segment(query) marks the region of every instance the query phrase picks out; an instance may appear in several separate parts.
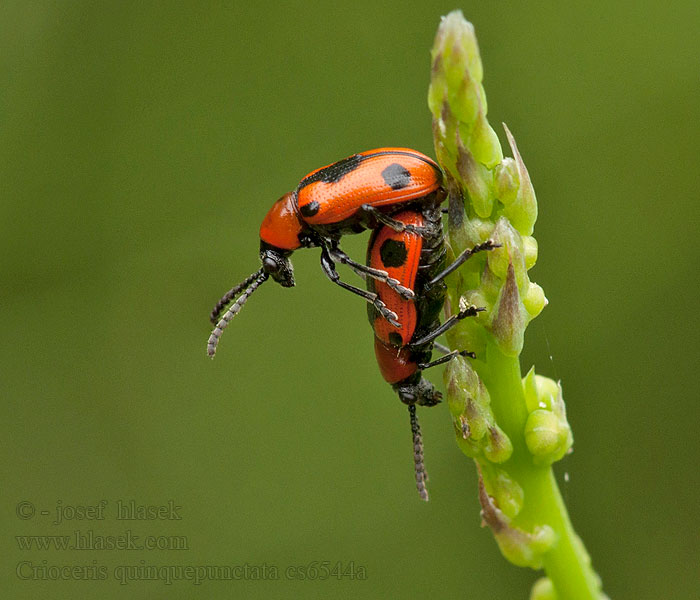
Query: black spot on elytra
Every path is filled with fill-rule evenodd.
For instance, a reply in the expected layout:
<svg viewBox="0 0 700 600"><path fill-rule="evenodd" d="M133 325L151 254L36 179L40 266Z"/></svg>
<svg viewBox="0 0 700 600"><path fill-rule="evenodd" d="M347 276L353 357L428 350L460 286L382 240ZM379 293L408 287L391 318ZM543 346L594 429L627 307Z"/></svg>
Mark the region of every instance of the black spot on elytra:
<svg viewBox="0 0 700 600"><path fill-rule="evenodd" d="M392 163L383 170L381 174L386 184L394 190L398 190L407 187L411 182L411 173L404 167L397 163Z"/></svg>
<svg viewBox="0 0 700 600"><path fill-rule="evenodd" d="M382 262L385 267L399 267L406 263L407 255L407 250L404 242L391 239L387 239L382 244L380 248L380 255Z"/></svg>
<svg viewBox="0 0 700 600"><path fill-rule="evenodd" d="M320 206L319 201L313 200L307 204L300 207L300 211L303 217L311 217L317 214L319 210Z"/></svg>
<svg viewBox="0 0 700 600"><path fill-rule="evenodd" d="M400 334L394 331L393 331L388 334L389 341L392 345L397 346L402 346L403 342L402 338Z"/></svg>
<svg viewBox="0 0 700 600"><path fill-rule="evenodd" d="M326 183L334 183L342 179L342 177L358 168L359 165L368 157L357 154L355 154L330 165L304 178L299 184L298 189L299 190L306 186L319 181Z"/></svg>

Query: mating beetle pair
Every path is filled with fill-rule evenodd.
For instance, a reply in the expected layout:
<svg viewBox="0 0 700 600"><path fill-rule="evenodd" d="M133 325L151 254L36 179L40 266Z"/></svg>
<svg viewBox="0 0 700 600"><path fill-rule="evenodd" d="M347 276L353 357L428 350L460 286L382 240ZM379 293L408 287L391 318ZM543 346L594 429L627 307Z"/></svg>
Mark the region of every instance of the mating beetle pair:
<svg viewBox="0 0 700 600"><path fill-rule="evenodd" d="M352 260L339 247L339 241L343 234L359 233L380 223L397 227L402 227L387 214L412 201L418 201L430 194L441 193L444 199L441 170L430 158L416 151L402 148L382 148L354 155L312 172L303 178L295 190L282 196L267 213L260 228L260 253L262 268L223 296L212 312L212 321L216 321L219 313L235 296L245 289L234 314L238 312L251 293L270 276L284 287L294 286L293 268L289 258L295 249L321 247L321 266L331 281L368 300L389 320L397 324L395 314L385 308L374 294L341 281L335 269L335 262L341 262L370 277L382 277L374 270ZM220 332L233 315L214 330L208 348L209 355L213 357ZM387 281L408 298L412 297L411 292L402 288L392 281Z"/></svg>
<svg viewBox="0 0 700 600"><path fill-rule="evenodd" d="M476 315L481 309L473 306L465 307L441 324L438 316L445 302L444 278L475 252L493 249L496 245L488 241L462 253L448 268L444 266L446 253L440 205L446 197L441 169L430 158L414 150L402 148L381 148L354 155L314 171L302 179L296 189L280 198L267 213L260 228L260 253L262 267L224 295L216 305L210 317L215 326L208 342L207 352L212 358L223 330L257 288L270 277L286 288L294 285L293 268L289 258L295 249L321 247L321 267L328 278L336 284L367 300L369 318L375 334L375 352L382 375L409 408L414 441L416 480L421 497L427 501L420 431L415 412L415 405L433 406L440 401L441 395L420 373L423 369L446 362L457 354L472 356L468 351L449 351L440 359L430 362L435 339L463 318ZM374 230L369 243L366 265L354 261L339 248L342 235L361 232L366 229ZM336 262L344 263L367 280L367 291L341 281L335 269Z"/></svg>

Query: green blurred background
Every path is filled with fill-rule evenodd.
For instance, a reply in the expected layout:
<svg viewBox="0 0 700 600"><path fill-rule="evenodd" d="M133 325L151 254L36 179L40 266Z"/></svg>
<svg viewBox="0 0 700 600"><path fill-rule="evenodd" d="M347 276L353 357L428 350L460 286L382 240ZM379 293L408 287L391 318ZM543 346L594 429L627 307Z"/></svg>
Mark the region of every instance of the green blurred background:
<svg viewBox="0 0 700 600"><path fill-rule="evenodd" d="M445 405L422 413L432 502L421 504L413 486L407 412L378 374L363 303L324 280L315 250L295 255L297 287L289 291L270 284L261 289L223 339L215 362L205 358L209 310L221 294L257 267L258 224L272 202L312 169L357 151L384 145L405 145L433 154L427 99L430 48L439 17L458 6L475 25L482 49L490 119L503 139L501 120L513 130L538 192L540 260L530 276L544 287L551 304L529 329L522 363L563 382L576 451L556 467L571 515L613 599L700 598L698 391L698 141L700 117L699 6L697 2L533 3L359 2L348 3L40 2L7 0L0 5L1 234L0 239L0 380L2 400L2 560L2 598L455 598L526 598L535 573L508 565L480 521L474 465L457 451ZM115 565L245 565L277 565L281 581L175 582L146 581L122 586L112 576ZM91 529L98 535L186 535L189 551L95 551L19 550L16 535L67 535ZM21 581L14 572L23 559L38 565L96 565L108 568L108 581ZM323 560L366 567L367 580L285 581L285 568ZM38 511L94 503L108 499L107 520L51 524L54 516L16 517L17 502L30 501ZM119 522L112 517L118 500L181 505L181 521ZM350 255L363 257L366 235L345 242Z"/></svg>

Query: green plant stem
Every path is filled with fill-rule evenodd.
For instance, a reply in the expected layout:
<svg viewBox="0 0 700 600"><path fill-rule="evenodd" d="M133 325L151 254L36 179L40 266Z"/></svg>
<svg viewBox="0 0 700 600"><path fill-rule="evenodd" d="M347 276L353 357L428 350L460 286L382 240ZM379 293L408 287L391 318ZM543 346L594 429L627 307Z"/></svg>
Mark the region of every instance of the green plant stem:
<svg viewBox="0 0 700 600"><path fill-rule="evenodd" d="M525 424L528 414L522 383L519 358L504 355L494 341L488 341L485 362L475 361L474 366L490 392L491 404L496 420L514 444L512 458L500 466L522 487L524 494L524 505L512 524L527 531L533 531L534 527L546 525L552 528L556 536L553 546L543 556L545 570L561 600L599 600L599 584L584 546L574 530L551 467L535 465L527 449L524 436Z"/></svg>

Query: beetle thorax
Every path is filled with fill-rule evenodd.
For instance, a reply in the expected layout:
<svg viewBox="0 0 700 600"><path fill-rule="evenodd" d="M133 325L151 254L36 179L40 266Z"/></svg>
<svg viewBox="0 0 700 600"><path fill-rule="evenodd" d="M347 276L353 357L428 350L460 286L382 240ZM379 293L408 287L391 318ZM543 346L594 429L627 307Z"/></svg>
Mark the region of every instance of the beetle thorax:
<svg viewBox="0 0 700 600"><path fill-rule="evenodd" d="M289 192L274 203L264 218L260 228L260 240L270 245L283 250L294 250L301 247L299 236L302 231L302 225L298 217L293 192Z"/></svg>

